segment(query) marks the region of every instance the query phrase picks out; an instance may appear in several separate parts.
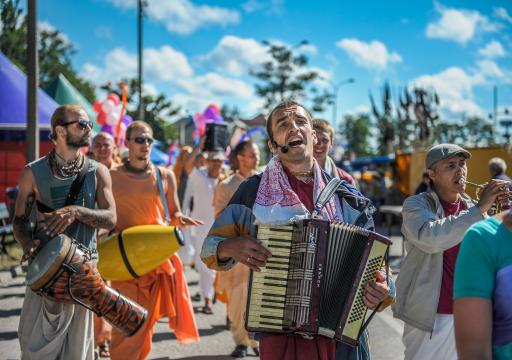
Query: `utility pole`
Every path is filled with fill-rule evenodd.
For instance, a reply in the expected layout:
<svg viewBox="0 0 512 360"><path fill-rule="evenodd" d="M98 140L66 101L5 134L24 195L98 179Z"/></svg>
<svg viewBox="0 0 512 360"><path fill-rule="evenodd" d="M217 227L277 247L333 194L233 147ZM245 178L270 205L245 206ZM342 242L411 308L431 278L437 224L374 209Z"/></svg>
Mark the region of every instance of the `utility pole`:
<svg viewBox="0 0 512 360"><path fill-rule="evenodd" d="M142 58L142 29L143 7L144 5L143 0L138 0L138 82L139 86L138 90L139 100L139 107L138 111L140 116L138 116L139 120L144 120L144 107L142 93L142 89L143 81L142 74L143 70L142 69L143 65Z"/></svg>
<svg viewBox="0 0 512 360"><path fill-rule="evenodd" d="M38 63L37 40L37 0L28 0L27 27L27 110L26 133L26 154L27 162L31 162L39 158L39 135L38 112L37 90L38 88Z"/></svg>
<svg viewBox="0 0 512 360"><path fill-rule="evenodd" d="M333 89L334 97L333 106L332 125L334 128L335 134L337 130L336 125L337 127L337 121L338 99L339 95L338 97L339 90L342 85L353 83L355 82L355 78L349 78L336 83L331 82L333 81L329 81Z"/></svg>

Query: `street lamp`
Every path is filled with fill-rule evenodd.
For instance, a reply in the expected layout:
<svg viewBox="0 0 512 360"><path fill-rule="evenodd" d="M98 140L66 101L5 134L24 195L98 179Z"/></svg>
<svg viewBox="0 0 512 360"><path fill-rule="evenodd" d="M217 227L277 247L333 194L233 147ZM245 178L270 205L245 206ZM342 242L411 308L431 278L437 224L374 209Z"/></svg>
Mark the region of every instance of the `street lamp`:
<svg viewBox="0 0 512 360"><path fill-rule="evenodd" d="M329 84L332 86L334 95L333 108L333 113L332 122L334 129L335 133L338 130L336 129L337 123L337 118L338 98L339 88L343 85L352 83L356 82L354 78L347 78L349 79L342 80L336 83L333 82L329 80Z"/></svg>

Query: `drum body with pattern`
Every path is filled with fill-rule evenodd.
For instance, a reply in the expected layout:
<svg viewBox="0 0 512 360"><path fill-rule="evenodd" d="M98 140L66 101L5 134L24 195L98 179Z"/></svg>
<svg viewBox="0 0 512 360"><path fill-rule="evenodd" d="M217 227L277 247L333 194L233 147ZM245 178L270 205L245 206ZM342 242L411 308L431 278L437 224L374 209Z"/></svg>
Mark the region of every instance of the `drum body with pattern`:
<svg viewBox="0 0 512 360"><path fill-rule="evenodd" d="M65 235L59 235L45 244L29 265L26 280L28 286L35 292L52 300L59 302L73 303L84 306L99 316L103 317L114 326L118 328L127 336L135 334L145 321L147 314L146 309L105 284L99 273L97 268L84 248Z"/></svg>
<svg viewBox="0 0 512 360"><path fill-rule="evenodd" d="M134 279L147 273L155 269L176 252L184 243L183 235L180 229L174 226L152 225L141 225L128 228L119 233L111 235L100 242L98 247L99 259L98 268L102 277L106 280L114 280L121 281Z"/></svg>

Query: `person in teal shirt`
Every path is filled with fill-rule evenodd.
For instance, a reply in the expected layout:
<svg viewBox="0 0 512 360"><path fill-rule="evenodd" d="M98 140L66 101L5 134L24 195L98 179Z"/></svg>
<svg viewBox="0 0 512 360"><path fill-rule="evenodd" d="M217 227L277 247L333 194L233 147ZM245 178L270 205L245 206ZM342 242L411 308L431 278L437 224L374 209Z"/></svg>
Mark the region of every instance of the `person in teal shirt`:
<svg viewBox="0 0 512 360"><path fill-rule="evenodd" d="M474 359L512 359L512 213L508 210L475 224L465 233L455 268L454 293L454 315L457 350L461 360Z"/></svg>

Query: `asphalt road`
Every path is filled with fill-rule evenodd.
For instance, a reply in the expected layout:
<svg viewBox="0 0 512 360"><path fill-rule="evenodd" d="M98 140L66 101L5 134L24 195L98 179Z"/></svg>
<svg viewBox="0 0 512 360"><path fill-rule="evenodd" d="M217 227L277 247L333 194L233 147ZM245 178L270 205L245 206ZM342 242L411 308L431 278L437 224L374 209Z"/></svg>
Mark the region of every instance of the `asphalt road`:
<svg viewBox="0 0 512 360"><path fill-rule="evenodd" d="M213 308L214 315L205 315L201 313L196 313L196 317L201 339L199 343L184 345L178 343L173 333L169 330L166 319L162 319L157 323L153 339L153 347L148 359L174 359L217 360L232 359L229 355L234 347L230 333L225 326L226 313L224 304L216 303ZM25 289L23 276L12 279L8 272L1 272L0 277L0 359L20 359L20 352L17 337L17 329ZM373 360L397 360L403 358L403 346L401 342L401 333L404 325L400 321L393 318L390 311L386 311L375 316L369 327L372 345L371 350ZM195 271L188 269L186 273L190 286L191 295L198 291L197 281L199 277ZM199 302L193 305L198 308L203 304ZM253 355L247 359L256 359Z"/></svg>

